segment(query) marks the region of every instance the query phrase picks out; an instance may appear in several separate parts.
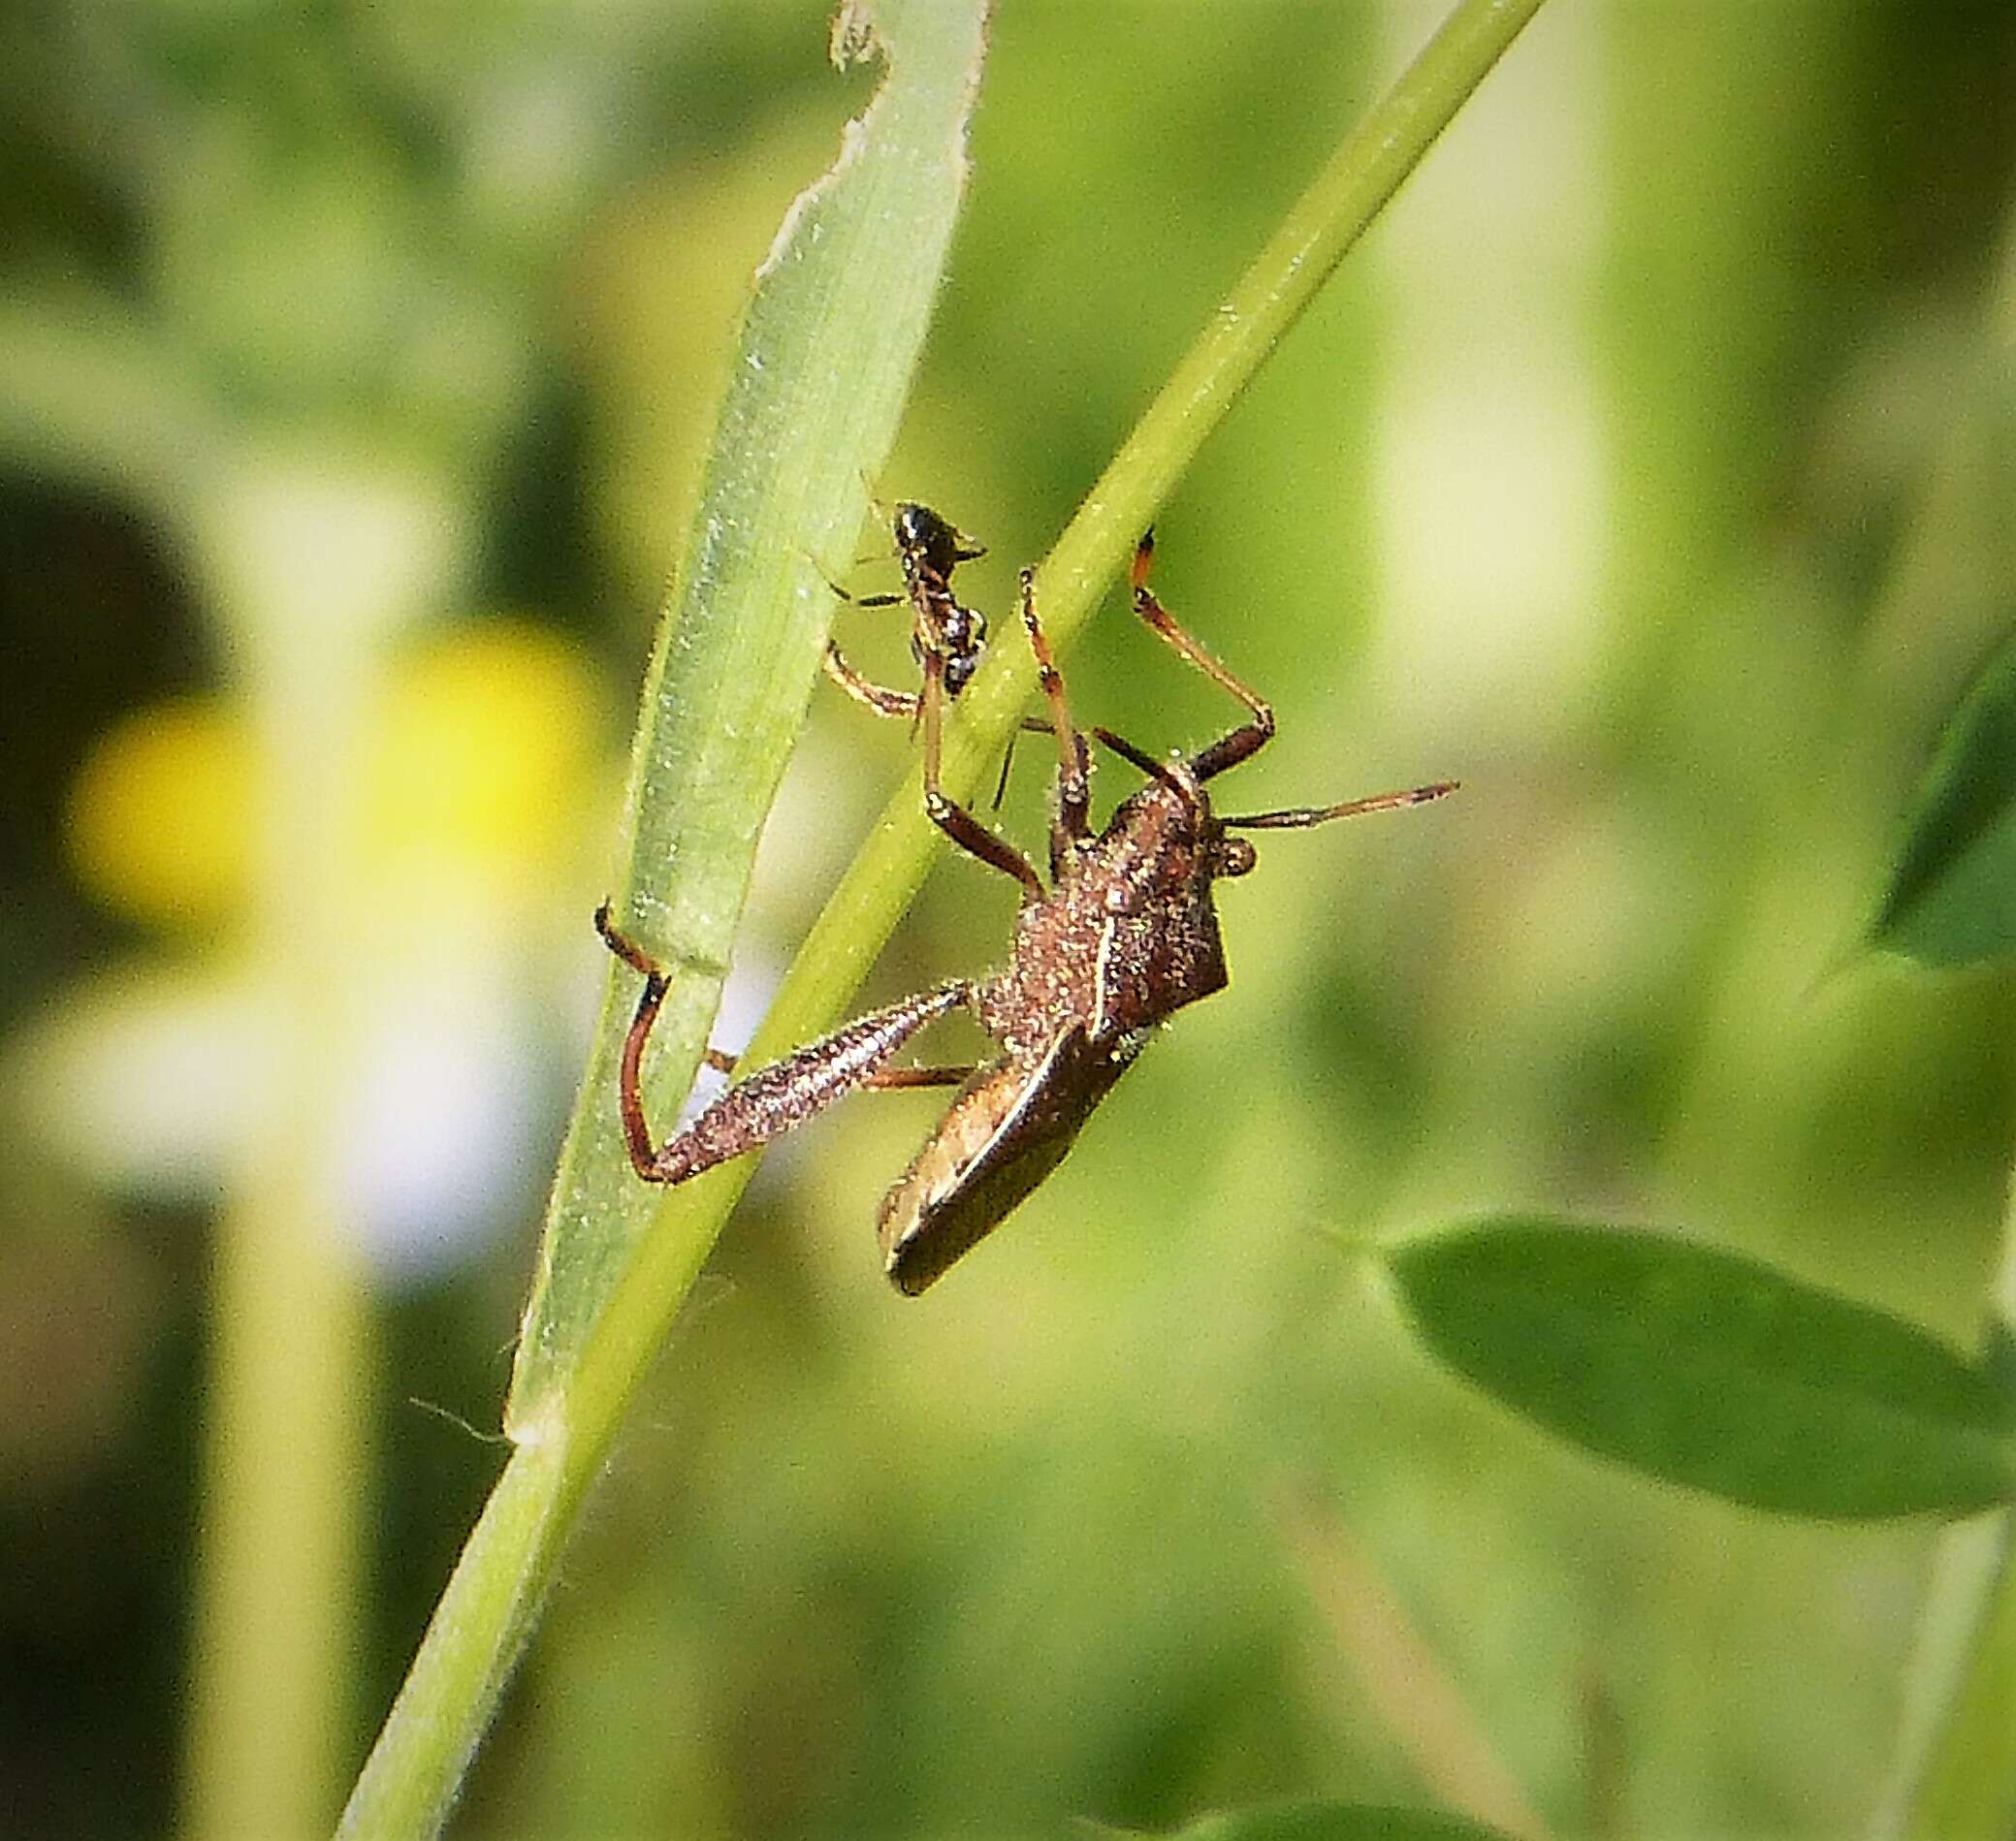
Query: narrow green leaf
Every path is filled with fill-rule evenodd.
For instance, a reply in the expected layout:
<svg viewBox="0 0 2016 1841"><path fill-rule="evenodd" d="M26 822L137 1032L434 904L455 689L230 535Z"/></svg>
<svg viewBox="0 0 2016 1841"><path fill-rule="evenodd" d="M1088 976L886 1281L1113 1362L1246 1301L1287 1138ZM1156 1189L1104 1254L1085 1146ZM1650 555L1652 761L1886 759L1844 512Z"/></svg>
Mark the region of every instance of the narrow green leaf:
<svg viewBox="0 0 2016 1841"><path fill-rule="evenodd" d="M1858 1518L1973 1511L2007 1500L2016 1481L2016 1412L1986 1373L1906 1321L1794 1281L1754 1260L1661 1234L1619 1231L1529 1218L1498 1218L1411 1242L1389 1254L1390 1269L1422 1339L1442 1360L1520 1413L1584 1447L1653 1476L1755 1508L1813 1517Z"/></svg>
<svg viewBox="0 0 2016 1841"><path fill-rule="evenodd" d="M620 923L674 974L656 1036L650 1087L659 1117L668 1116L690 1082L719 1001L760 830L808 706L836 600L827 583L853 556L867 505L867 480L881 471L919 352L967 174L966 131L978 81L984 7L877 0L872 37L862 9L848 49L886 45L890 73L866 114L848 127L835 167L794 204L760 272L740 331L683 567L650 669L629 788L631 859ZM620 1134L615 1071L637 983L627 971L612 976L592 1061L562 1156L519 1353L507 1424L523 1436L552 1410L662 1198L631 1173Z"/></svg>
<svg viewBox="0 0 2016 1841"><path fill-rule="evenodd" d="M1455 1815L1425 1809L1309 1800L1276 1802L1211 1814L1173 1831L1175 1841L1502 1841L1501 1832Z"/></svg>
<svg viewBox="0 0 2016 1841"><path fill-rule="evenodd" d="M845 8L835 43L856 57L872 45L886 53L886 76L866 114L847 127L833 170L794 202L761 269L740 330L685 560L650 668L631 776L632 854L622 922L674 975L657 1034L650 1088L660 1116L691 1080L719 997L761 824L808 706L835 599L822 574L851 559L872 478L885 459L921 344L967 173L966 139L984 49L985 0L877 0ZM505 1418L516 1448L479 1521L343 1814L343 1835L404 1837L437 1832L536 1615L560 1547L682 1284L655 1289L631 1315L650 1325L598 1368L582 1358L637 1278L637 1253L661 1197L633 1174L620 1136L615 1076L637 980L613 975L556 1182ZM691 1277L711 1245L720 1216L699 1222L665 1256Z"/></svg>
<svg viewBox="0 0 2016 1841"><path fill-rule="evenodd" d="M2000 652L1981 674L1949 723L1939 748L1920 787L1903 851L1870 932L1873 944L1937 967L1969 964L2016 952L2016 644Z"/></svg>

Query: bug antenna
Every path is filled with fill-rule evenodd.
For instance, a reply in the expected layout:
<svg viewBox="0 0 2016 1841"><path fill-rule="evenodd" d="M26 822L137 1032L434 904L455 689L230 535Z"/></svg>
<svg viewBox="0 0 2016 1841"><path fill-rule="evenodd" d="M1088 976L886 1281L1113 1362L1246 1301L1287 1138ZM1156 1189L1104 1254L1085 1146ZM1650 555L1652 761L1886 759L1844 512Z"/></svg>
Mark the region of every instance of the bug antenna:
<svg viewBox="0 0 2016 1841"><path fill-rule="evenodd" d="M1247 815L1221 818L1218 822L1226 829L1260 829L1307 828L1332 820L1374 812L1414 807L1438 800L1458 789L1460 781L1449 780L1346 802L1327 808L1296 808Z"/></svg>

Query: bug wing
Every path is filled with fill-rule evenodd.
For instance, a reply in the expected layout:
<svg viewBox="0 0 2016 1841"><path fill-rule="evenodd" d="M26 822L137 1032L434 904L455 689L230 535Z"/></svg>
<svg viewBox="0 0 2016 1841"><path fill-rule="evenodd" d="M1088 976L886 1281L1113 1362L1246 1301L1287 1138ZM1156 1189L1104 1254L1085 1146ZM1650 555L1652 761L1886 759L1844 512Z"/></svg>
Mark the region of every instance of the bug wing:
<svg viewBox="0 0 2016 1841"><path fill-rule="evenodd" d="M883 1199L877 1223L888 1277L906 1295L918 1295L1001 1221L1042 1181L1067 1153L1085 1121L1136 1055L1141 1041L1130 1039L1094 1050L1080 1026L1062 1032L1037 1064L999 1061L982 1067L960 1089L937 1129Z"/></svg>

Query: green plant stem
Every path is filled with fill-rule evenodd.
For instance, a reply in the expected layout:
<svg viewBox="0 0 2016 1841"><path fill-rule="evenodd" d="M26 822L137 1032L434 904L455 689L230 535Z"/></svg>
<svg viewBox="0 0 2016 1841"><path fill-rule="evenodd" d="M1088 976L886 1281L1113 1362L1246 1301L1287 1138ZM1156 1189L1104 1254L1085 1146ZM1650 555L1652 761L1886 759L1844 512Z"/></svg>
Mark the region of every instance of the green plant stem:
<svg viewBox="0 0 2016 1841"><path fill-rule="evenodd" d="M2016 1511L2003 1509L1941 1531L1934 1545L1914 1648L1905 1672L1897 1750L1868 1826L1871 1841L1952 1841L2006 1836L2016 1822ZM1923 500L1898 546L1886 588L1870 621L1858 688L1872 709L1888 708L1909 634L1950 595L1954 571L1930 564L1950 530L1952 500L1992 502L2000 480L1981 457L1997 447L1988 431L2006 410L2009 378L2016 373L2016 217L2004 223L2000 258L1984 317L1986 364L1976 392L1958 407L1931 468ZM2016 1322L2016 1176L2004 1205L1999 1265L1989 1302L1990 1336L2006 1340ZM2005 1386L2010 1381L2007 1346L1995 1353ZM1861 727L1875 736L1889 725L1873 720ZM1902 763L1883 763L1886 782ZM1983 626L1996 617L1984 606Z"/></svg>
<svg viewBox="0 0 2016 1841"><path fill-rule="evenodd" d="M217 1227L182 1824L191 1835L299 1834L325 1826L344 1783L343 1734L351 1717L369 1513L357 1480L368 1476L375 1369L371 1313L346 1192L348 1147L337 1128L368 968L355 946L354 783L381 644L414 607L438 598L454 559L425 544L400 567L334 574L303 591L302 553L326 554L403 496L371 463L349 473L321 453L306 460L246 450L194 504L190 548L211 607L228 627L259 749L261 811L244 922L249 961L274 1024L256 1121L232 1167Z"/></svg>
<svg viewBox="0 0 2016 1841"><path fill-rule="evenodd" d="M464 1553L345 1819L346 1834L413 1834L438 1824L548 1583L560 1542L627 1407L756 1160L748 1157L669 1191L569 1374L563 1409L517 1427L520 1445ZM1540 5L1542 0L1461 0L1391 91L1352 132L1204 330L1068 526L1038 575L1045 624L1060 649L1069 645L1166 494L1320 287ZM908 775L807 938L747 1055L752 1065L776 1057L832 1026L927 872L941 837L924 817L914 776ZM955 796L970 795L1034 691L1034 662L1020 650L1002 647L963 698L945 735L944 783Z"/></svg>

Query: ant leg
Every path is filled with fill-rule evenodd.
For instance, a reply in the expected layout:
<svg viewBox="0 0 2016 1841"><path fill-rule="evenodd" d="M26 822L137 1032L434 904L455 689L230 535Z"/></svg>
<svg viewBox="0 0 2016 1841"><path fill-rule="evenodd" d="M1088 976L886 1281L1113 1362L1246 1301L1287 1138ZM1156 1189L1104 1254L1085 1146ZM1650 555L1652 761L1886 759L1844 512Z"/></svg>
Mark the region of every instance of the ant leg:
<svg viewBox="0 0 2016 1841"><path fill-rule="evenodd" d="M1270 707L1176 622L1146 586L1154 552L1152 529L1139 540L1131 571L1134 611L1183 657L1213 680L1247 708L1253 719L1200 751L1190 764L1199 782L1204 781L1250 757L1270 739L1276 726Z"/></svg>
<svg viewBox="0 0 2016 1841"><path fill-rule="evenodd" d="M1049 706L1050 722L1059 753L1055 814L1051 825L1050 857L1053 881L1060 877L1075 847L1089 838L1089 761L1084 739L1071 722L1064 683L1037 614L1033 569L1020 571L1020 612L1037 663L1040 684Z"/></svg>
<svg viewBox="0 0 2016 1841"><path fill-rule="evenodd" d="M640 1077L642 1055L670 981L662 969L613 925L606 903L596 915L597 928L613 952L646 976L646 987L624 1042L620 1070L620 1106L626 1146L636 1173L647 1181L676 1184L762 1145L803 1124L848 1095L868 1086L942 1085L952 1069L889 1070L882 1066L913 1033L930 1022L972 1003L973 986L956 978L869 1014L764 1067L733 1087L662 1146L654 1147L644 1113Z"/></svg>
<svg viewBox="0 0 2016 1841"><path fill-rule="evenodd" d="M834 581L825 572L816 555L807 552L807 558L812 561L822 582L837 598L852 606L875 608L898 605L906 600L908 596L892 593L881 593L870 596L857 596ZM862 558L857 561L857 566L874 558Z"/></svg>
<svg viewBox="0 0 2016 1841"><path fill-rule="evenodd" d="M924 741L924 801L927 814L954 842L979 860L1018 879L1025 891L1025 899L1041 901L1047 893L1035 868L1016 850L975 818L970 811L943 792L940 779L943 714L944 655L934 650L925 653L921 713Z"/></svg>
<svg viewBox="0 0 2016 1841"><path fill-rule="evenodd" d="M823 661L826 674L847 694L878 714L887 717L915 719L920 702L916 694L879 685L863 677L848 664L836 644L829 642Z"/></svg>
<svg viewBox="0 0 2016 1841"><path fill-rule="evenodd" d="M1358 799L1320 809L1308 808L1288 809L1220 820L1228 828L1253 829L1306 828L1337 819L1372 812L1409 808L1437 800L1458 789L1460 782L1451 780Z"/></svg>

